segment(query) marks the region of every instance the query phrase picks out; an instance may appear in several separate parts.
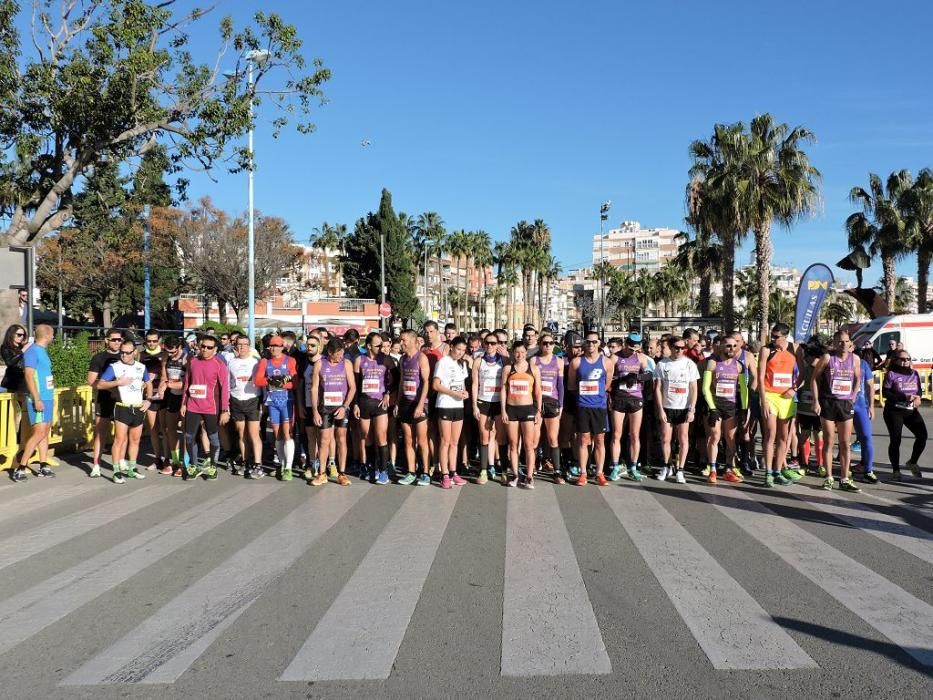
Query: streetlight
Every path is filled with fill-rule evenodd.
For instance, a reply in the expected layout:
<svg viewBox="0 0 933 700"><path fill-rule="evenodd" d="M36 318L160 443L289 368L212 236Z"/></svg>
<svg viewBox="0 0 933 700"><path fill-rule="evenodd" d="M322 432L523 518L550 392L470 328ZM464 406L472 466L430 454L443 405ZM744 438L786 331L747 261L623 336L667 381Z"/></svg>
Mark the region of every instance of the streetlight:
<svg viewBox="0 0 933 700"><path fill-rule="evenodd" d="M600 205L600 263L604 263L604 224L608 219L609 211L612 204L611 200L607 200ZM605 312L604 303L604 284L602 280L602 276L598 277L599 303L599 317L600 337L602 338L604 334L604 316Z"/></svg>
<svg viewBox="0 0 933 700"><path fill-rule="evenodd" d="M150 207L147 203L143 209L142 215L144 227L144 239L143 243L144 255L144 332L148 332L148 330L151 326L151 291L150 240Z"/></svg>
<svg viewBox="0 0 933 700"><path fill-rule="evenodd" d="M249 163L248 178L248 332L251 346L255 345L256 334L255 329L255 248L254 225L254 180L253 111L252 90L254 82L253 73L254 64L261 64L268 60L270 54L268 50L257 50L248 51L245 57L247 62L248 72L249 115L248 150Z"/></svg>

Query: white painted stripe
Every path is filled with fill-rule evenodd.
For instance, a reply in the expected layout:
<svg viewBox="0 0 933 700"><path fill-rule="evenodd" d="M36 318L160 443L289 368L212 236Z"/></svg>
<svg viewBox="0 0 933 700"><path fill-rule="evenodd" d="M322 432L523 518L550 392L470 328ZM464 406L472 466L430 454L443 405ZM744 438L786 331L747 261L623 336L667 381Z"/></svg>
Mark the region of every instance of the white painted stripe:
<svg viewBox="0 0 933 700"><path fill-rule="evenodd" d="M22 534L0 541L0 570L68 541L85 534L97 528L114 522L138 510L179 492L176 484L166 484L138 489L118 498L60 518Z"/></svg>
<svg viewBox="0 0 933 700"><path fill-rule="evenodd" d="M89 661L63 681L63 685L134 683L172 683L290 566L328 530L334 526L369 488L355 484L353 488L336 489L309 499L213 570L200 579L121 639ZM283 536L283 533L303 533L299 536Z"/></svg>
<svg viewBox="0 0 933 700"><path fill-rule="evenodd" d="M611 674L611 663L593 611L553 486L538 480L539 487L533 493L511 489L508 498L501 662L502 676L531 676L577 674Z"/></svg>
<svg viewBox="0 0 933 700"><path fill-rule="evenodd" d="M0 655L8 650L124 582L144 569L274 492L276 486L272 489L234 489L226 491L171 518L161 525L151 528L13 596L0 604Z"/></svg>
<svg viewBox="0 0 933 700"><path fill-rule="evenodd" d="M685 623L715 668L721 670L817 668L818 664L784 631L762 607L688 532L653 496L639 488L607 487L600 491Z"/></svg>
<svg viewBox="0 0 933 700"><path fill-rule="evenodd" d="M933 606L917 598L860 563L845 555L786 518L778 515L738 489L729 489L727 503L714 487L691 485L693 489L749 534L770 549L785 562L819 587L922 664L933 667Z"/></svg>
<svg viewBox="0 0 933 700"><path fill-rule="evenodd" d="M798 490L790 493L812 507L829 514L885 542L901 549L926 562L933 564L933 534L905 522L902 518L879 511L866 504L845 496L840 493L825 491L820 495L802 494Z"/></svg>
<svg viewBox="0 0 933 700"><path fill-rule="evenodd" d="M444 492L433 489L414 489L377 539L352 576L280 678L284 681L303 681L349 679L383 679L388 678L461 489ZM411 537L398 534L409 533Z"/></svg>
<svg viewBox="0 0 933 700"><path fill-rule="evenodd" d="M876 494L863 488L862 495L874 500L884 503L888 505L900 507L924 517L933 519L933 499L929 500L930 505L921 506L904 502L896 499L887 498Z"/></svg>
<svg viewBox="0 0 933 700"><path fill-rule="evenodd" d="M8 522L32 513L44 508L60 504L71 498L84 494L100 487L100 483L93 483L94 480L87 480L89 482L57 489L54 484L49 484L42 490L16 499L9 503L3 504L0 516L0 523L4 524ZM106 489L107 494L112 497L123 495L117 490Z"/></svg>

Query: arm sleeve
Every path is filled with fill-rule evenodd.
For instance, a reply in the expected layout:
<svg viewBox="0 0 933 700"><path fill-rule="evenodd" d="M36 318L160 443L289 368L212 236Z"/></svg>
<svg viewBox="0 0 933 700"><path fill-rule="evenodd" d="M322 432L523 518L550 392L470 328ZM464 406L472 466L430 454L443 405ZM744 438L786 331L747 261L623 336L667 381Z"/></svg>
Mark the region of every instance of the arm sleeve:
<svg viewBox="0 0 933 700"><path fill-rule="evenodd" d="M268 384L266 376L266 359L262 358L257 365L254 381L255 386L260 387L266 387Z"/></svg>
<svg viewBox="0 0 933 700"><path fill-rule="evenodd" d="M149 369L145 369L143 375L142 380L145 384L145 382L149 382L152 378L152 376L148 370Z"/></svg>
<svg viewBox="0 0 933 700"><path fill-rule="evenodd" d="M219 364L217 370L221 391L221 411L225 412L229 411L230 403L230 396L229 373L225 364Z"/></svg>
<svg viewBox="0 0 933 700"><path fill-rule="evenodd" d="M705 369L703 373L702 392L704 398L708 406L711 410L715 410L715 401L714 401L711 389L713 373L710 369Z"/></svg>
<svg viewBox="0 0 933 700"><path fill-rule="evenodd" d="M744 372L740 372L738 378L738 382L740 398L740 408L743 410L747 410L749 406L749 398L748 383Z"/></svg>
<svg viewBox="0 0 933 700"><path fill-rule="evenodd" d="M560 406L562 407L564 403L564 394L565 390L563 376L563 371L559 371L557 377L557 381L556 385L557 387L558 401Z"/></svg>

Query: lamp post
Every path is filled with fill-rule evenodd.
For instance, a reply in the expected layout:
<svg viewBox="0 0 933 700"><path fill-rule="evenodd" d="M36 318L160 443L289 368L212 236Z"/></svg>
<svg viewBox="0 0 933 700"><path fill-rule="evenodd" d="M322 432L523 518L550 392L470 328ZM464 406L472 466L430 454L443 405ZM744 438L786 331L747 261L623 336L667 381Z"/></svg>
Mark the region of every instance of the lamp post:
<svg viewBox="0 0 933 700"><path fill-rule="evenodd" d="M144 235L143 243L144 253L144 333L151 327L151 276L150 253L150 208L148 204L144 206L142 215L143 219Z"/></svg>
<svg viewBox="0 0 933 700"><path fill-rule="evenodd" d="M270 53L266 50L253 50L246 53L248 80L249 112L248 153L249 162L248 177L248 332L251 346L255 345L256 336L255 327L255 245L254 222L254 156L253 111L252 94L254 81L253 74L254 64L266 62Z"/></svg>
<svg viewBox="0 0 933 700"><path fill-rule="evenodd" d="M600 263L604 263L604 225L608 218L609 211L611 207L611 200L607 200L600 205ZM602 275L598 278L599 300L599 319L600 337L603 338L604 334L605 296L604 291L604 283L602 279Z"/></svg>
<svg viewBox="0 0 933 700"><path fill-rule="evenodd" d="M381 304L386 304L385 270L384 235L384 232L380 229L380 282ZM387 319L381 317L380 324L381 330L384 332L386 328Z"/></svg>

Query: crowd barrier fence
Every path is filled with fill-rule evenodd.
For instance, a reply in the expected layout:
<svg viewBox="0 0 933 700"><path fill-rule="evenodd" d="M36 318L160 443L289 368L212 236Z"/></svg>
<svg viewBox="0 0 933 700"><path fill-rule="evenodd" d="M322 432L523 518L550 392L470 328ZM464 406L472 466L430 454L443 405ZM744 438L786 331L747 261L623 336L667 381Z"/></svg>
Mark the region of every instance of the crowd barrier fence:
<svg viewBox="0 0 933 700"><path fill-rule="evenodd" d="M49 442L50 447L60 449L64 452L74 452L86 449L93 443L93 391L89 385L56 389L53 410L53 420ZM30 428L27 421L22 420L23 409L18 395L10 393L0 393L0 468L7 469L13 466L13 460L19 449L21 429L23 442L28 438Z"/></svg>

